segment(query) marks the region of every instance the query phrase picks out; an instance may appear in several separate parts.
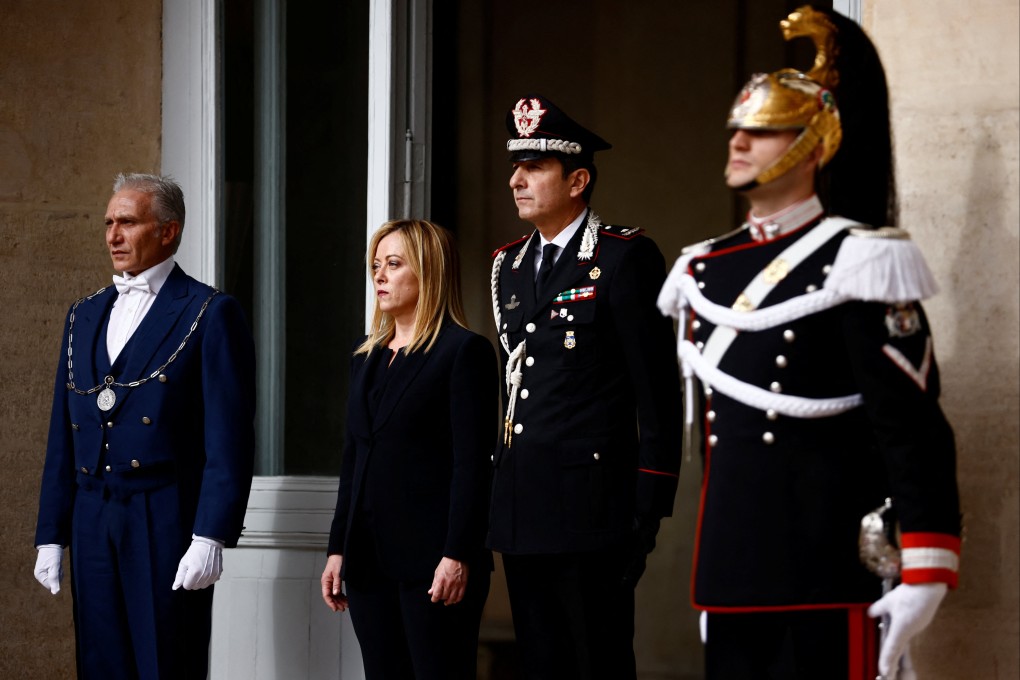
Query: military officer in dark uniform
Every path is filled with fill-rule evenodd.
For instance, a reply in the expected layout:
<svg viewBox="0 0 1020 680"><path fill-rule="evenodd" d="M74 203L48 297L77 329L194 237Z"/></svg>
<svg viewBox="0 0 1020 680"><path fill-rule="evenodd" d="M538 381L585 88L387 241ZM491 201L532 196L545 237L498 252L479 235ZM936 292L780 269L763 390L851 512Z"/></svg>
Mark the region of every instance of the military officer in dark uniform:
<svg viewBox="0 0 1020 680"><path fill-rule="evenodd" d="M787 37L811 36L820 53L810 74L789 70L753 76L731 109L727 184L748 198L751 210L739 230L684 250L660 295L660 308L681 321L679 351L685 376L701 388L705 464L693 584L694 605L704 613L707 678L875 678L875 647L881 646L880 673L896 678L909 639L929 623L946 592L957 583L960 526L953 434L938 404L940 385L928 322L919 301L935 293L935 285L919 251L903 230L889 227L895 219L885 79L875 50L856 24L836 14L803 7L781 24ZM888 499L899 516L902 582L872 606L871 615L889 617L882 642L867 611L881 595L880 579L864 568L857 552L861 518ZM831 192L824 204L815 191L820 167ZM873 189L862 193L861 185L877 179ZM837 205L844 216L826 215Z"/></svg>
<svg viewBox="0 0 1020 680"><path fill-rule="evenodd" d="M634 678L634 587L654 542L660 519L671 514L681 456L680 393L672 324L657 311L654 301L665 276L664 259L655 244L636 229L606 225L588 205L597 178L592 154L611 147L539 94L522 97L507 114L508 148L513 166L510 184L520 218L535 225L535 232L496 251L492 274L494 316L506 366L505 431L494 458L494 477L488 546L502 553L517 640L526 678Z"/></svg>

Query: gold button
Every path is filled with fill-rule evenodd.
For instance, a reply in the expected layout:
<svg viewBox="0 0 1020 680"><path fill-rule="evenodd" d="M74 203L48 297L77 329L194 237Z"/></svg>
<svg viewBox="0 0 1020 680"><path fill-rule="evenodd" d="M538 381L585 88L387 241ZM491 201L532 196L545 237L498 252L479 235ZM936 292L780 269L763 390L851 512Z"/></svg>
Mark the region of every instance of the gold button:
<svg viewBox="0 0 1020 680"><path fill-rule="evenodd" d="M140 464L138 460L132 460L130 464L132 468L136 468L140 467Z"/></svg>
<svg viewBox="0 0 1020 680"><path fill-rule="evenodd" d="M143 417L142 419L142 423L146 425L152 424L151 423L151 419L148 417Z"/></svg>
<svg viewBox="0 0 1020 680"><path fill-rule="evenodd" d="M113 425L114 425L112 421L108 421L106 424L106 426L108 429L113 427Z"/></svg>
<svg viewBox="0 0 1020 680"><path fill-rule="evenodd" d="M164 374L160 374L158 377L159 382L164 383L167 381L167 376Z"/></svg>
<svg viewBox="0 0 1020 680"><path fill-rule="evenodd" d="M105 471L108 472L112 472L112 468L110 465L106 465L108 466L105 466Z"/></svg>

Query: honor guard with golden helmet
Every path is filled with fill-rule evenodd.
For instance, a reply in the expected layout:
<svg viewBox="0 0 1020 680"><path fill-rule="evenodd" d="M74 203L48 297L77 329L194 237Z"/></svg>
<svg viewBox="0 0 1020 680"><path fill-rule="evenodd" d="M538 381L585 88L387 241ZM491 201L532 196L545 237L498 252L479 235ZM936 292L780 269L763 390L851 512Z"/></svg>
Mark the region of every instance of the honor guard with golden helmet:
<svg viewBox="0 0 1020 680"><path fill-rule="evenodd" d="M611 145L576 122L541 94L519 98L507 114L512 190L520 218L534 225L534 232L496 251L491 280L494 317L506 367L505 431L493 458L494 476L488 545L502 554L524 678L634 679L634 588L654 543L660 519L672 513L681 451L680 388L671 322L660 314L654 302L667 273L661 251L638 229L606 225L588 205L596 177L593 155Z"/></svg>
<svg viewBox="0 0 1020 680"><path fill-rule="evenodd" d="M928 321L919 302L937 291L921 253L905 231L894 227L895 206L885 77L873 46L858 25L834 12L802 7L780 24L786 37L811 36L819 52L810 73L788 70L754 76L740 92L729 116L730 140L725 182L751 203L747 219L737 231L684 249L659 296L660 309L680 322L678 350L687 386L687 424L701 423L704 468L692 589L693 605L701 610L708 679L910 677L909 640L930 622L946 592L957 583L961 531L953 434L938 404L940 386ZM862 518L888 499L898 521L899 550L860 558L858 541ZM899 563L899 586L886 585L862 563ZM885 512L887 530L893 513Z"/></svg>

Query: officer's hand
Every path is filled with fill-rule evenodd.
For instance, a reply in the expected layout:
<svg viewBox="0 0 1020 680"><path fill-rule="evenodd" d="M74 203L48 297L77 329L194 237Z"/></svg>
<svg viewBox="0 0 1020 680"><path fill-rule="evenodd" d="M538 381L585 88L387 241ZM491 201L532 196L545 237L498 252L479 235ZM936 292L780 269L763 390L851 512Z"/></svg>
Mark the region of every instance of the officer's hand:
<svg viewBox="0 0 1020 680"><path fill-rule="evenodd" d="M348 599L342 590L341 572L343 561L342 555L333 554L328 556L327 563L320 580L322 597L327 606L334 612L344 612L348 607Z"/></svg>
<svg viewBox="0 0 1020 680"><path fill-rule="evenodd" d="M910 640L930 624L940 604L947 592L947 585L943 583L925 583L923 584L900 584L872 605L868 610L869 616L876 618L887 615L889 627L879 655L879 672L889 680L896 680L900 665L901 659L908 650ZM900 680L906 676L901 674Z"/></svg>
<svg viewBox="0 0 1020 680"><path fill-rule="evenodd" d="M206 588L218 580L222 572L222 550L224 546L223 542L214 539L193 535L193 541L180 562L172 589L176 590L183 586L184 590L196 590Z"/></svg>
<svg viewBox="0 0 1020 680"><path fill-rule="evenodd" d="M60 590L60 584L62 580L62 561L63 549L60 545L52 544L38 545L38 553L34 573L36 579L55 596Z"/></svg>
<svg viewBox="0 0 1020 680"><path fill-rule="evenodd" d="M659 529L660 521L657 517L653 519L639 519L635 521L635 528L631 538L630 552L622 579L625 584L635 587L645 570L647 555L654 549L656 542L656 536Z"/></svg>

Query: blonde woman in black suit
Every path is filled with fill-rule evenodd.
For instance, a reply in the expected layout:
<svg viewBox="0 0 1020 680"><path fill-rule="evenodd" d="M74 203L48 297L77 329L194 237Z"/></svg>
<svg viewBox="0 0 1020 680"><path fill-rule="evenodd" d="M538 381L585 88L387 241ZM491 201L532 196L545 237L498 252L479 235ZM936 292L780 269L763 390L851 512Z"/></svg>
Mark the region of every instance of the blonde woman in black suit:
<svg viewBox="0 0 1020 680"><path fill-rule="evenodd" d="M370 333L355 349L351 366L347 427L337 503L330 536L327 565L321 579L323 601L334 611L349 610L361 646L367 680L454 680L474 678L480 620L489 585L493 557L485 548L492 450L498 431L498 383L495 353L489 340L467 330L462 306L458 261L451 233L425 220L399 220L386 223L372 237L367 259L377 298Z"/></svg>

